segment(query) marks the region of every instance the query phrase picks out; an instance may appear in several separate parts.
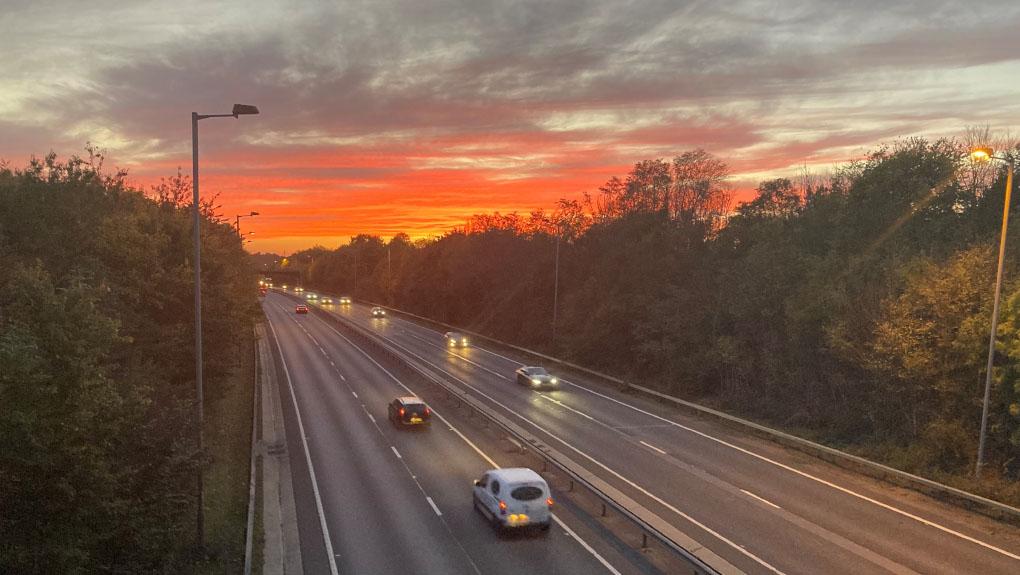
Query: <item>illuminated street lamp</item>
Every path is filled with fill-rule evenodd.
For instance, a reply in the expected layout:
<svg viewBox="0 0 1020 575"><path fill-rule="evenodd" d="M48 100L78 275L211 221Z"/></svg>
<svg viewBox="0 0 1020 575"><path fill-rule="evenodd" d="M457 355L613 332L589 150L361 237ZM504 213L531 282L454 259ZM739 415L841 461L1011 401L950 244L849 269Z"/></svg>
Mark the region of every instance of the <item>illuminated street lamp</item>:
<svg viewBox="0 0 1020 575"><path fill-rule="evenodd" d="M252 211L248 214L236 215L235 218L235 228L237 232L239 237L241 237L241 234L239 226L239 221L241 218L248 217L258 216L260 212Z"/></svg>
<svg viewBox="0 0 1020 575"><path fill-rule="evenodd" d="M199 191L198 132L198 122L203 119L221 117L232 117L236 119L241 115L254 115L259 113L257 107L251 105L235 104L230 114L199 114L192 111L193 177L193 214L194 260L195 340L196 408L199 453L204 450L203 427L204 414L203 391L203 368L201 306L201 245ZM197 541L200 548L204 543L204 502L203 471L200 463L198 471L197 501L198 505L197 520Z"/></svg>
<svg viewBox="0 0 1020 575"><path fill-rule="evenodd" d="M979 476L985 463L984 458L991 385L1001 290L1004 265L1004 254L1006 243L1010 205L1013 171L1013 159L1007 156L995 156L991 147L980 147L971 151L970 157L976 161L984 161L999 160L1007 163L1007 174L1003 214L999 247L997 271L994 295L988 355L987 359L984 395L975 476Z"/></svg>

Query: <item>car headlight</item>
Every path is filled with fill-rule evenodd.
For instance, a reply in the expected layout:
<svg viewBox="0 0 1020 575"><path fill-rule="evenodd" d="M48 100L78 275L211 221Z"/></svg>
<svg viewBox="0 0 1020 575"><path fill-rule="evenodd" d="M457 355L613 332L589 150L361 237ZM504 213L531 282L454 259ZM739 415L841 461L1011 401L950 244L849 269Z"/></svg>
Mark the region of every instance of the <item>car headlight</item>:
<svg viewBox="0 0 1020 575"><path fill-rule="evenodd" d="M541 382L541 380L537 378L532 378L531 381L534 384L540 384Z"/></svg>
<svg viewBox="0 0 1020 575"><path fill-rule="evenodd" d="M468 344L468 340L465 338L464 340L463 338L461 342L463 346Z"/></svg>
<svg viewBox="0 0 1020 575"><path fill-rule="evenodd" d="M550 379L550 383L554 384L558 383L558 379L554 377Z"/></svg>

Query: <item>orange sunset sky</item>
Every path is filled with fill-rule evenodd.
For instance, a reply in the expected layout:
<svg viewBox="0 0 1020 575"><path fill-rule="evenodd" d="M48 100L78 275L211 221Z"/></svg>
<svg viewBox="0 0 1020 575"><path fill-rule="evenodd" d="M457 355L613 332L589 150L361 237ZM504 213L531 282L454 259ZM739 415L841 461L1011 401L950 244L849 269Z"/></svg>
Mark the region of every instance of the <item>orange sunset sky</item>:
<svg viewBox="0 0 1020 575"><path fill-rule="evenodd" d="M242 220L243 231L255 231L251 251L289 252L317 244L333 247L357 233L439 235L476 213L549 210L560 197L577 198L643 159L670 157L699 146L728 162L738 199L746 199L760 180L809 171L820 174L883 143L910 136L957 136L971 124L1007 131L1020 115L1015 80L1020 69L1020 2L983 2L979 8L956 2L766 2L516 2L465 1L349 2L91 2L7 0L0 16L0 158L19 168L33 155L81 153L87 141L108 151L108 165L129 169L131 183L146 187L180 169L190 175L190 112L226 113L234 102L258 105L261 116L205 120L200 124L203 195L218 193L223 216L259 211L260 217Z"/></svg>

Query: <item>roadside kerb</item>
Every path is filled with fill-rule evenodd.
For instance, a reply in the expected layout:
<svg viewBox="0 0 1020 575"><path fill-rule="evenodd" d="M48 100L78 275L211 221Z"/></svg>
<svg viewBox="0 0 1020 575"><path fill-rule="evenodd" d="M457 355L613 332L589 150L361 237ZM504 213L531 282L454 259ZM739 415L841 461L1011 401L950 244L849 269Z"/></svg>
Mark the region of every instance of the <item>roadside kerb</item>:
<svg viewBox="0 0 1020 575"><path fill-rule="evenodd" d="M620 390L639 392L674 404L700 415L710 417L742 430L803 452L846 469L852 470L889 483L921 492L940 500L1010 523L1020 525L1020 509L876 462L781 431L633 383L563 360L532 350L498 340L489 336L454 326L398 309L371 302L363 301L369 305L383 307L391 312L426 323L457 331L527 355L543 359L613 384Z"/></svg>
<svg viewBox="0 0 1020 575"><path fill-rule="evenodd" d="M445 381L444 377L383 341L380 336L348 320L316 307L311 309L318 315L342 326L410 368L463 404L501 428L523 447L528 446L532 452L551 463L579 485L584 487L605 503L690 565L693 573L720 575L743 573L707 548L698 543L663 519L557 450L547 445L512 421L495 412L477 398Z"/></svg>
<svg viewBox="0 0 1020 575"><path fill-rule="evenodd" d="M253 326L253 366L252 420L250 463L249 488L249 498L248 502L245 535L245 549L243 571L243 575L251 575L254 543L256 481L256 473L258 458L257 442L259 395L259 382L260 364L258 354L258 329Z"/></svg>
<svg viewBox="0 0 1020 575"><path fill-rule="evenodd" d="M280 366L270 343L272 336L263 324L259 324L260 337L257 342L260 360L260 439L258 447L261 461L261 489L263 537L262 546L262 573L276 575L300 574L304 571L291 466L279 386Z"/></svg>

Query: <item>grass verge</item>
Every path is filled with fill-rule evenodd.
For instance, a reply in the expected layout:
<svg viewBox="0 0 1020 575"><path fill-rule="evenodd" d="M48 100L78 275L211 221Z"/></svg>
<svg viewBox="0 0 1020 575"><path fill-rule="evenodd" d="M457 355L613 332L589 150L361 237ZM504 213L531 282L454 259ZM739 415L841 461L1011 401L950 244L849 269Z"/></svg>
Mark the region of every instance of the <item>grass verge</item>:
<svg viewBox="0 0 1020 575"><path fill-rule="evenodd" d="M249 489L252 420L255 364L254 359L254 342L249 335L239 346L239 364L225 385L223 395L206 403L205 424L204 432L210 463L206 470L204 486L206 503L205 509L206 559L196 567L196 574L241 573L244 565L245 535Z"/></svg>

